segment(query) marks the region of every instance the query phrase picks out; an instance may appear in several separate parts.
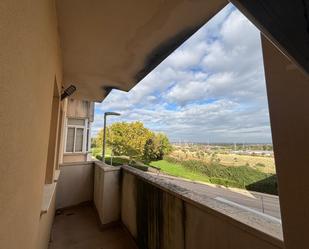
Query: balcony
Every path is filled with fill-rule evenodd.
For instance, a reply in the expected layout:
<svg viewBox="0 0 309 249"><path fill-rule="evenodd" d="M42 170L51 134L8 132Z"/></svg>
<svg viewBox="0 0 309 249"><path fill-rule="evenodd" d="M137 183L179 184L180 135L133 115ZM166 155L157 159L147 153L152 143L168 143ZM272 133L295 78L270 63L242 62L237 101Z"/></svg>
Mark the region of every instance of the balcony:
<svg viewBox="0 0 309 249"><path fill-rule="evenodd" d="M112 167L99 162L83 162L81 163L66 163L61 165L61 170L56 193L56 211L49 248L53 249L72 248L86 249L91 248L159 248L232 248L243 249L251 248L256 249L260 248L267 249L284 248L281 223L276 220L242 208L207 197L175 183L164 177L138 170L128 166Z"/></svg>
<svg viewBox="0 0 309 249"><path fill-rule="evenodd" d="M91 203L85 203L85 204L60 211L56 215L52 232L52 238L49 249L85 248L92 248L121 249L132 249L136 248L134 241L124 229L119 225L115 225L108 228L102 228L99 223L99 218L95 209Z"/></svg>

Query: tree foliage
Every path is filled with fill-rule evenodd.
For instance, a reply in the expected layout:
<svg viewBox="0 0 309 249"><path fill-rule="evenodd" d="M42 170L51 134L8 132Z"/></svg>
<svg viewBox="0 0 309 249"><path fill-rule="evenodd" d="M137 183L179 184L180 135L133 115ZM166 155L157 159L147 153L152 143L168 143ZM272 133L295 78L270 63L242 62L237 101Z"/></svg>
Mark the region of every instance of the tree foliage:
<svg viewBox="0 0 309 249"><path fill-rule="evenodd" d="M151 131L144 127L143 123L139 122L128 123L123 122L119 123L115 123L109 127L109 138L108 143L111 147L115 155L126 155L132 158L142 158L145 144L146 142L152 135Z"/></svg>
<svg viewBox="0 0 309 249"><path fill-rule="evenodd" d="M151 138L148 139L145 144L144 149L143 159L145 162L149 162L157 160L162 160L164 155L168 154L172 149L171 145L166 135L162 133L153 133Z"/></svg>
<svg viewBox="0 0 309 249"><path fill-rule="evenodd" d="M137 159L142 160L145 162L149 162L154 160L158 160L162 159L164 155L170 152L172 147L166 135L162 133L155 133L145 127L142 122L134 122L130 123L124 122L119 122L113 124L107 128L107 134L106 138L107 144L112 150L113 154L118 156L123 155L129 156L132 159ZM98 132L96 137L92 143L97 147L102 147L103 137L103 129Z"/></svg>

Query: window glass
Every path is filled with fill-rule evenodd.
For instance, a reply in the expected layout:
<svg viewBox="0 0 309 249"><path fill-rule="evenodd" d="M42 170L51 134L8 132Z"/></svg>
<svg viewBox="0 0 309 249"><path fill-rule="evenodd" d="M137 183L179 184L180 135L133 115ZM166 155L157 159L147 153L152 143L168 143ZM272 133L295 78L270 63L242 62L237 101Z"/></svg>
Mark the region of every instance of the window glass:
<svg viewBox="0 0 309 249"><path fill-rule="evenodd" d="M75 128L71 128L69 127L67 131L67 137L66 148L66 152L73 152L74 148L74 140L75 132Z"/></svg>
<svg viewBox="0 0 309 249"><path fill-rule="evenodd" d="M68 121L68 125L72 125L83 126L85 125L85 120L83 119L75 119L69 118Z"/></svg>
<svg viewBox="0 0 309 249"><path fill-rule="evenodd" d="M83 128L77 128L76 131L76 139L75 148L75 152L82 152L83 144L83 132L84 132Z"/></svg>

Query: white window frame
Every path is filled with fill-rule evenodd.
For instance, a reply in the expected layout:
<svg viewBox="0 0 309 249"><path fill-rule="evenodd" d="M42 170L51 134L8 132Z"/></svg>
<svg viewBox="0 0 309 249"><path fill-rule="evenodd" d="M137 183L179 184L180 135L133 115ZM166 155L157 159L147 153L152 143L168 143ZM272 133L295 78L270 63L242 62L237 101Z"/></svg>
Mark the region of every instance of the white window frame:
<svg viewBox="0 0 309 249"><path fill-rule="evenodd" d="M64 153L69 154L87 153L90 150L88 149L90 148L86 148L87 144L87 131L89 128L89 138L90 136L90 127L88 127L88 119L72 117L67 117L65 121L65 138L64 149ZM83 140L82 151L75 151L76 141L76 131L78 128L83 129ZM66 151L67 139L68 128L74 128L74 135L73 148L73 152L71 151ZM82 120L84 121L84 125L69 125L68 122L69 119L77 119ZM88 147L89 147L89 141L88 143Z"/></svg>
<svg viewBox="0 0 309 249"><path fill-rule="evenodd" d="M87 140L86 142L86 146L85 144L86 148L86 152L90 152L91 150L91 123L87 118L86 123L86 128L87 126L86 131L86 136L85 134L86 139L85 140L87 139L87 130L88 132L88 147L87 144Z"/></svg>

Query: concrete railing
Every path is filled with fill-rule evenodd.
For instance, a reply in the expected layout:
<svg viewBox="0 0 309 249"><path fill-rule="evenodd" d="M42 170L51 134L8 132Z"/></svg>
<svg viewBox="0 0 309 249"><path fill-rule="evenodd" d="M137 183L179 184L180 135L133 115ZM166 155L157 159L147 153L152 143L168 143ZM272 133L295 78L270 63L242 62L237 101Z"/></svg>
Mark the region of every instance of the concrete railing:
<svg viewBox="0 0 309 249"><path fill-rule="evenodd" d="M127 166L123 166L121 205L121 219L123 223L136 240L139 248L167 248L171 249L192 248L197 249L201 248L214 249L273 249L284 248L282 238L281 224L273 220L245 210L208 198L198 195L187 189L182 188L162 179Z"/></svg>
<svg viewBox="0 0 309 249"><path fill-rule="evenodd" d="M94 164L91 160L90 162L81 162L65 163L60 165L60 169L61 173L59 177L57 189L56 202L56 209L77 205L83 202L91 201L93 200L94 184Z"/></svg>
<svg viewBox="0 0 309 249"><path fill-rule="evenodd" d="M284 248L283 244L281 223L268 218L238 207L199 195L187 189L182 188L154 175L127 166L117 167L112 167L100 162L91 162L87 163L62 164L57 193L57 207L72 206L84 201L94 201L98 214L103 225L121 221L134 238L140 248L166 248L171 249L192 248L197 249L201 248L214 249L273 249Z"/></svg>
<svg viewBox="0 0 309 249"><path fill-rule="evenodd" d="M107 225L116 222L120 221L120 210L121 202L120 204L121 186L121 167L109 166L99 161L100 162L95 162L94 187L94 196L93 198L96 209L99 215L100 220L102 225Z"/></svg>
<svg viewBox="0 0 309 249"><path fill-rule="evenodd" d="M84 202L94 202L96 208L100 218L100 220L103 225L115 222L120 220L120 205L121 183L121 176L120 178L121 167L113 167L105 164L99 161L92 161L88 162L79 162L65 163L60 165L61 174L59 178L57 190L56 207L58 209L74 206Z"/></svg>

